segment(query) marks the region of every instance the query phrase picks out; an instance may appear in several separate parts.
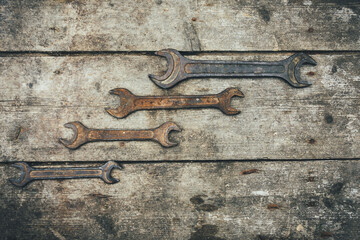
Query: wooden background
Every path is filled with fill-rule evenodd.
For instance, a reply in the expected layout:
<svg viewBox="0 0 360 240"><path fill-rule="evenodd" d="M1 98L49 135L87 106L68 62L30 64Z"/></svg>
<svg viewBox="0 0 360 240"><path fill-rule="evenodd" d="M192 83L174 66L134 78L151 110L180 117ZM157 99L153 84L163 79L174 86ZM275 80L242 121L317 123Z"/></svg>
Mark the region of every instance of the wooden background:
<svg viewBox="0 0 360 240"><path fill-rule="evenodd" d="M0 162L0 217L0 239L356 239L360 237L359 143L360 45L360 4L358 0L340 1L300 0L164 1L52 0L22 1L0 0ZM158 73L166 69L166 61L154 55L154 51L171 47L194 59L280 60L300 51L306 52L319 63L316 67L303 66L301 76L314 84L305 89L294 89L278 78L255 79L194 79L183 82L169 90L162 90L148 79L148 73ZM243 112L238 116L227 116L215 109L135 112L123 120L115 119L105 112L104 107L116 107L120 99L107 93L116 87L124 87L138 95L206 94L218 93L228 87L238 87L246 97L233 100L232 104ZM59 137L71 138L73 132L62 125L71 121L80 121L92 128L146 129L156 127L167 121L174 121L182 128L182 132L172 134L170 138L180 143L178 147L166 149L153 142L120 142L90 143L74 151L67 149L58 142ZM113 173L122 182L108 186L100 180L36 181L21 189L11 185L7 180L20 174L10 166L15 161L26 161L37 167L48 166L99 166L109 160L118 161L124 168Z"/></svg>

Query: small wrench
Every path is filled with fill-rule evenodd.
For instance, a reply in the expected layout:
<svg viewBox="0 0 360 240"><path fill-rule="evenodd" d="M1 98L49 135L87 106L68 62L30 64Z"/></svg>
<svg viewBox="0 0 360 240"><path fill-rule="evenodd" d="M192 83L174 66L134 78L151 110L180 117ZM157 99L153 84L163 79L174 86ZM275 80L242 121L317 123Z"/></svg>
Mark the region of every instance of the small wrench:
<svg viewBox="0 0 360 240"><path fill-rule="evenodd" d="M21 170L21 175L19 179L10 179L10 182L16 186L22 187L26 185L30 182L36 180L43 180L66 179L89 178L100 178L106 183L111 184L119 182L119 180L111 176L111 171L115 168L120 169L122 168L113 161L109 161L104 165L100 167L96 168L36 168L31 168L28 164L24 162L20 162L12 165Z"/></svg>
<svg viewBox="0 0 360 240"><path fill-rule="evenodd" d="M73 130L75 134L71 140L60 139L60 142L66 147L70 149L75 149L88 142L103 141L118 141L141 140L150 140L155 141L159 143L165 147L171 147L177 145L177 143L171 142L168 138L170 131L181 131L179 127L175 123L171 122L166 122L157 128L153 129L143 130L129 130L107 129L90 129L86 127L80 122L75 121L65 124L64 126Z"/></svg>
<svg viewBox="0 0 360 240"><path fill-rule="evenodd" d="M112 94L120 96L120 106L114 109L108 108L105 109L109 114L117 118L123 118L133 112L140 110L166 109L195 108L218 108L224 113L228 115L235 115L241 112L231 107L230 104L231 98L236 96L239 97L244 97L243 93L239 90L235 88L229 88L218 94L204 95L193 96L189 95L181 96L137 96L133 94L128 90L123 88L118 88L110 91L110 94Z"/></svg>
<svg viewBox="0 0 360 240"><path fill-rule="evenodd" d="M305 81L300 78L300 67L304 64L316 65L316 61L306 54L304 53L297 53L282 61L268 62L245 61L199 60L191 60L181 55L177 50L171 49L166 49L156 52L155 54L166 58L169 66L167 71L163 76L149 75L150 79L161 88L170 88L179 82L189 78L218 77L276 77L281 78L287 82L292 86L297 88L310 86L312 84Z"/></svg>

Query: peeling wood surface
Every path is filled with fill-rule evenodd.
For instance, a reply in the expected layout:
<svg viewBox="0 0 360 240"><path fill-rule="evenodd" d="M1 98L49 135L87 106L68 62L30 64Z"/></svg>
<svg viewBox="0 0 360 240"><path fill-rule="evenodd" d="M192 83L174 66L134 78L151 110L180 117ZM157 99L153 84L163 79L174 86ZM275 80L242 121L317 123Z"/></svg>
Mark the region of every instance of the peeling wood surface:
<svg viewBox="0 0 360 240"><path fill-rule="evenodd" d="M114 177L120 178L121 182L114 185L106 185L100 179L86 180L36 181L21 189L8 184L7 179L17 175L17 170L5 165L0 167L0 184L2 191L0 196L1 232L2 238L27 239L357 239L360 233L358 225L360 219L359 210L360 206L359 177L360 161L308 161L304 162L243 162L124 164L124 169L113 173ZM239 174L250 169L258 170L250 174Z"/></svg>
<svg viewBox="0 0 360 240"><path fill-rule="evenodd" d="M311 87L300 89L293 88L281 80L273 78L255 79L207 79L187 80L170 90L161 90L147 78L147 74L166 69L165 61L159 57L134 54L129 55L118 54L114 55L49 57L43 56L7 57L0 58L0 83L2 94L0 104L0 120L1 124L0 139L1 161L96 161L119 160L129 161L144 160L237 160L276 159L322 159L353 158L360 155L359 110L360 54L337 55L319 54L312 55L319 65L315 67L303 67L302 77L314 83ZM205 94L218 93L228 87L239 87L246 97L233 99L233 105L243 112L237 116L227 116L216 109L138 111L123 119L116 119L105 112L104 107L116 107L120 101L119 97L110 95L107 91L119 87L127 88L137 95L154 95ZM165 149L155 142L101 142L89 143L76 150L69 150L59 143L58 138L72 138L73 131L62 126L69 121L80 121L89 128L146 129L157 127L167 121L174 121L184 130L179 133L173 133L169 138L179 142L179 146ZM224 54L223 59L280 60L291 54ZM220 54L202 54L191 58L220 59Z"/></svg>
<svg viewBox="0 0 360 240"><path fill-rule="evenodd" d="M167 1L163 0L147 1L101 1L97 0L89 1L60 0L22 1L5 0L0 2L1 26L0 34L1 42L0 51L153 51L169 47L184 51L213 51L226 50L233 51L328 50L359 50L360 40L359 35L360 15L360 4L358 0L333 0L329 1L313 0L277 0L269 2L265 0L256 1L248 0L215 1L207 0Z"/></svg>

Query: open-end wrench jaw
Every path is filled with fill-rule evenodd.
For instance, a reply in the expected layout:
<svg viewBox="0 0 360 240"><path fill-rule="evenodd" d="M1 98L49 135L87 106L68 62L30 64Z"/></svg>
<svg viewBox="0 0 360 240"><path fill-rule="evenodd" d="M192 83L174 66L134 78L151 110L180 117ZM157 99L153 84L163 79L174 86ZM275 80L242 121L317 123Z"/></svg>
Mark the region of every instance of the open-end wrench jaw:
<svg viewBox="0 0 360 240"><path fill-rule="evenodd" d="M115 178L111 176L111 173L113 169L117 169L121 170L123 168L119 166L119 165L112 161L110 161L108 162L99 168L103 170L101 178L105 183L112 184L119 182L120 180Z"/></svg>
<svg viewBox="0 0 360 240"><path fill-rule="evenodd" d="M177 145L178 143L170 141L168 137L169 137L169 133L172 131L181 131L181 129L173 122L167 122L155 129L153 129L154 134L153 139L158 142L164 147L172 147Z"/></svg>
<svg viewBox="0 0 360 240"><path fill-rule="evenodd" d="M241 111L231 107L231 102L232 98L237 97L243 98L244 96L244 95L239 89L235 88L227 88L222 92L218 94L219 102L219 109L224 113L230 115L235 115L241 113Z"/></svg>
<svg viewBox="0 0 360 240"><path fill-rule="evenodd" d="M33 170L27 163L23 162L18 162L18 163L11 165L14 167L20 169L21 173L20 177L17 179L13 178L8 180L10 181L10 182L16 186L21 187L25 186L26 185L30 182L32 181L30 177L30 171Z"/></svg>
<svg viewBox="0 0 360 240"><path fill-rule="evenodd" d="M297 53L282 61L286 69L285 70L284 74L283 74L279 76L287 82L292 86L298 88L307 87L313 84L311 83L301 79L300 72L300 68L305 64L316 66L317 64L315 60L308 55L304 53Z"/></svg>
<svg viewBox="0 0 360 240"><path fill-rule="evenodd" d="M66 147L70 149L75 149L79 147L87 142L87 137L89 130L88 128L84 126L81 122L76 121L74 122L70 122L65 124L64 126L73 130L74 132L72 139L68 140L62 138L61 137L59 141Z"/></svg>
<svg viewBox="0 0 360 240"><path fill-rule="evenodd" d="M179 63L182 56L179 52L174 49L165 49L163 50L162 50L155 52L155 55L159 56L164 57L167 59L168 64L168 68L166 72L162 75L156 75L150 74L148 75L150 79L158 81L163 81L167 79L173 73L174 69L175 66Z"/></svg>
<svg viewBox="0 0 360 240"><path fill-rule="evenodd" d="M168 68L165 74L160 76L158 75L149 74L149 78L157 85L162 88L170 88L179 82L187 78L185 71L184 73L184 68L186 64L189 60L181 55L177 50L173 49L164 49L159 51L155 52L155 55L161 56L166 58L168 63Z"/></svg>
<svg viewBox="0 0 360 240"><path fill-rule="evenodd" d="M110 94L119 96L120 98L120 105L116 108L105 108L106 112L110 114L112 116L116 118L123 118L125 117L134 111L133 106L134 108L134 96L129 90L122 88L117 88L109 91Z"/></svg>

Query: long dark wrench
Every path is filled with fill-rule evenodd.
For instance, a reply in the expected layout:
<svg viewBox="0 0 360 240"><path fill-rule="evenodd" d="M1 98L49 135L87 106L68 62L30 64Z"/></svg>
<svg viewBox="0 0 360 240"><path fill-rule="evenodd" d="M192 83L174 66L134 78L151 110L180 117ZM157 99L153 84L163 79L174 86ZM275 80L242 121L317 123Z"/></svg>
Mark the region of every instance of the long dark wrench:
<svg viewBox="0 0 360 240"><path fill-rule="evenodd" d="M91 167L87 168L31 168L28 164L24 162L20 162L12 165L21 170L21 174L20 178L16 179L10 179L11 183L17 186L22 187L26 185L30 182L36 180L44 180L67 179L90 178L100 178L106 183L111 184L119 182L119 180L111 176L111 171L115 168L120 169L122 168L113 161L109 161L104 165L100 167L94 168Z"/></svg>
<svg viewBox="0 0 360 240"><path fill-rule="evenodd" d="M189 95L181 96L137 96L133 94L128 90L123 88L118 88L110 91L111 94L120 96L120 106L114 109L108 108L105 110L111 115L117 118L123 118L133 112L140 110L169 109L205 108L217 108L227 115L235 115L241 112L230 106L230 104L232 97L244 97L243 93L239 90L235 88L229 88L218 94L204 95L197 95L193 96Z"/></svg>
<svg viewBox="0 0 360 240"><path fill-rule="evenodd" d="M300 78L300 67L304 64L316 65L316 61L306 54L304 53L297 53L286 59L281 61L268 62L244 61L226 61L218 60L214 61L210 60L191 60L181 55L177 50L171 49L167 49L156 52L155 54L166 58L168 62L168 70L163 76L149 75L150 79L161 88L170 88L179 82L189 78L232 77L276 77L281 78L287 82L292 86L297 88L310 86L312 84L305 81Z"/></svg>
<svg viewBox="0 0 360 240"><path fill-rule="evenodd" d="M71 140L60 139L60 142L66 147L71 149L75 149L86 143L90 142L101 141L119 141L142 140L150 140L155 141L159 143L165 147L171 147L177 145L177 143L171 142L168 138L169 133L173 130L176 131L180 131L180 129L175 123L171 122L167 122L158 127L159 128L144 130L129 130L107 129L90 129L86 127L80 122L71 122L64 125L64 126L73 130L75 134Z"/></svg>

